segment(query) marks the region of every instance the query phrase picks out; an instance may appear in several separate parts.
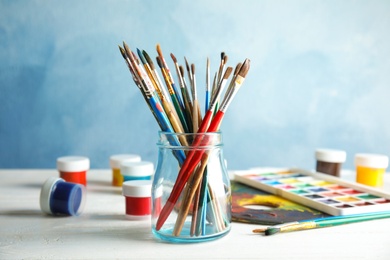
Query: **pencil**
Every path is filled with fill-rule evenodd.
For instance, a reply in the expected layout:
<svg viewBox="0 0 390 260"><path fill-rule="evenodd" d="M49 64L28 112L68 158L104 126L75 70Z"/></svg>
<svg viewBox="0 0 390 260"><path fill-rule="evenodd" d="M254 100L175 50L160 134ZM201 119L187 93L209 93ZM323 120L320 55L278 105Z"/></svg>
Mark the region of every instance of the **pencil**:
<svg viewBox="0 0 390 260"><path fill-rule="evenodd" d="M390 216L390 211L385 211L383 212L369 213L349 215L345 216L337 216L324 218L320 218L312 220L307 220L295 222L291 224L287 223L278 227L270 227L265 230L265 235L267 236L279 233L289 232L296 231L328 227L347 224L378 219L389 218Z"/></svg>

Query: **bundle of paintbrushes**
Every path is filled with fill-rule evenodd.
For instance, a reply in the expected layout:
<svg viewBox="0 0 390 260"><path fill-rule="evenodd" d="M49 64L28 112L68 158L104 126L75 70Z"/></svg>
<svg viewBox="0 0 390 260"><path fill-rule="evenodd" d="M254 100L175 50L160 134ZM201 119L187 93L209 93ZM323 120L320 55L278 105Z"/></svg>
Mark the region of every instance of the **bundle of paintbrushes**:
<svg viewBox="0 0 390 260"><path fill-rule="evenodd" d="M164 85L158 72L149 55L143 50L137 49L138 58L131 50L127 44L123 42L123 47L119 46L120 51L130 70L134 81L140 90L151 111L155 117L163 133L168 133L167 138L170 144L175 147L204 147L211 144L211 138L206 135L219 132L221 122L228 107L244 81L250 66L249 58L238 64L235 69L226 65L228 58L222 51L220 63L211 84L210 77L210 63L208 58L206 64L205 96L204 115L202 117L202 110L198 100L195 64L189 64L186 58L184 58L187 75L187 81L183 65L179 64L174 54L170 55L174 64L179 84L180 92L169 69L168 65L164 58L161 48L157 45L157 55L156 60L165 84ZM193 215L197 212L196 202L202 208L200 204L213 197L212 188L205 181L207 174L207 163L209 159L209 153L203 149L183 150L174 148L172 152L178 163L179 169L171 191L158 216L155 226L156 231L160 230L174 209L179 212L172 235L179 236L182 230L185 219L189 213ZM218 225L223 227L226 219L208 214L208 218L213 222L220 221ZM205 234L205 230L196 230L192 229L191 235ZM205 198L199 197L200 190L206 185ZM218 215L218 205L214 205L214 213ZM203 226L198 223L192 223L192 226ZM231 83L227 84L231 75ZM194 210L190 210L190 204ZM182 203L177 203L179 199Z"/></svg>

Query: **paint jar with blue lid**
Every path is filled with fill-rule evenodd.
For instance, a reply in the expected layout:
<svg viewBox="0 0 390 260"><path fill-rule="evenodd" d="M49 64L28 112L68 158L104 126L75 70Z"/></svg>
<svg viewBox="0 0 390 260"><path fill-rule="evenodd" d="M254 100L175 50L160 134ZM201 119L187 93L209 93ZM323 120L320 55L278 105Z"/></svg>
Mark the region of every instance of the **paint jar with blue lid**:
<svg viewBox="0 0 390 260"><path fill-rule="evenodd" d="M86 196L86 189L84 185L74 183L66 182L63 179L55 177L51 177L46 180L42 187L40 195L40 206L42 211L47 214L54 215L61 215L78 216L83 210L85 204Z"/></svg>
<svg viewBox="0 0 390 260"><path fill-rule="evenodd" d="M152 162L147 161L133 162L126 161L121 163L121 174L123 175L124 181L139 180L151 180L154 173L154 166Z"/></svg>

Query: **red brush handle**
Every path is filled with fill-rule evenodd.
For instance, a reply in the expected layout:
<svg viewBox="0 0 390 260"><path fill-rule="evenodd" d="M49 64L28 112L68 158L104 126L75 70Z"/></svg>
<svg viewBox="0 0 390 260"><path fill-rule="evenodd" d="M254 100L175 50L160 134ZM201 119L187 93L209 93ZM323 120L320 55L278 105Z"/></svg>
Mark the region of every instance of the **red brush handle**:
<svg viewBox="0 0 390 260"><path fill-rule="evenodd" d="M172 191L166 203L162 209L156 224L156 230L160 230L160 229L170 214L181 193L191 174L200 161L205 151L203 150L191 150L188 154L184 163L181 168L179 172L178 177L172 189ZM218 130L224 114L222 111L218 111L214 118L212 120L209 127L208 126L207 132L214 132ZM210 109L206 114L198 131L198 133L203 133L205 132L212 115L212 111ZM198 136L193 142L192 146L198 146L202 144L206 145L208 142L208 138L202 138Z"/></svg>

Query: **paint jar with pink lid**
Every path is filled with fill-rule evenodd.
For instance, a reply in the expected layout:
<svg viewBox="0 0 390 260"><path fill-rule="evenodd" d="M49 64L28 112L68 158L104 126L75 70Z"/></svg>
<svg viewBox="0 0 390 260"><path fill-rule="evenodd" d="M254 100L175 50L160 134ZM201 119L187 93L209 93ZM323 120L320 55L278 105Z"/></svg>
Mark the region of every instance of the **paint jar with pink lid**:
<svg viewBox="0 0 390 260"><path fill-rule="evenodd" d="M132 220L141 220L150 219L152 206L151 192L152 182L151 180L134 180L132 181L127 181L123 182L122 189L122 193L125 198L125 205L126 211L125 209L126 218Z"/></svg>
<svg viewBox="0 0 390 260"><path fill-rule="evenodd" d="M120 167L124 182L126 181L137 180L151 180L154 173L154 166L152 162L146 161L134 162L126 161L121 163L121 167Z"/></svg>
<svg viewBox="0 0 390 260"><path fill-rule="evenodd" d="M57 158L57 168L60 173L60 178L61 178L68 182L83 184L85 187L87 183L86 174L90 167L90 162L89 158L81 156L63 156L65 157L61 157Z"/></svg>
<svg viewBox="0 0 390 260"><path fill-rule="evenodd" d="M359 183L375 187L379 187L383 186L384 180L384 174L388 166L389 160L388 156L379 154L355 154L356 177L356 181Z"/></svg>
<svg viewBox="0 0 390 260"><path fill-rule="evenodd" d="M112 155L110 158L110 166L112 170L112 185L121 187L123 183L123 177L121 173L121 164L124 162L140 162L141 160L141 156L134 154L120 154L116 155Z"/></svg>
<svg viewBox="0 0 390 260"><path fill-rule="evenodd" d="M346 152L341 150L327 149L318 149L315 151L316 165L316 171L319 172L331 175L338 177L340 176L342 165L346 160Z"/></svg>

